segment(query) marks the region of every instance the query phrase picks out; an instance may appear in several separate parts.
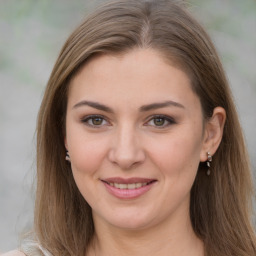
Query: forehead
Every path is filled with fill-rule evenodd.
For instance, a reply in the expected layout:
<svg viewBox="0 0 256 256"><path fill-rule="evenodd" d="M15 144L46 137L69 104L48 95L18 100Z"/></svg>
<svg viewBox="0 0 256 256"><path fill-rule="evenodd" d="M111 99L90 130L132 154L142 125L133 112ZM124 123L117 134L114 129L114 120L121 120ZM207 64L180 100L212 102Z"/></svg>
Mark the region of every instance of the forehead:
<svg viewBox="0 0 256 256"><path fill-rule="evenodd" d="M94 100L106 102L116 101L122 98L122 102L140 102L146 104L155 101L171 100L174 98L179 101L186 102L198 100L198 98L191 89L191 83L187 74L174 64L171 65L159 52L151 49L136 49L121 55L99 55L91 59L84 65L76 76L71 80L69 94L69 101L78 100L83 97L90 97Z"/></svg>

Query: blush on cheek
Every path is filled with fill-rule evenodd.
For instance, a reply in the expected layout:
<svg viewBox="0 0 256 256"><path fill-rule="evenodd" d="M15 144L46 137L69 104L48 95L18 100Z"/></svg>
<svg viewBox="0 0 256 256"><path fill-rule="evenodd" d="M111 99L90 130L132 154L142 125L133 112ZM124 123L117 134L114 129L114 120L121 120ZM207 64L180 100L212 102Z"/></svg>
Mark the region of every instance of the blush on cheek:
<svg viewBox="0 0 256 256"><path fill-rule="evenodd" d="M82 143L82 147L74 147L72 152L71 150L71 160L73 167L74 171L81 173L84 173L84 175L88 174L92 174L92 173L97 171L101 162L101 159L105 158L104 157L104 153L100 150L98 150L98 147L93 147L95 146L90 147L89 145L85 146L84 147Z"/></svg>
<svg viewBox="0 0 256 256"><path fill-rule="evenodd" d="M84 173L84 175L95 172L98 168L97 167L98 160L97 162L97 157L87 156L85 156L76 160L74 160L75 164L73 166L72 164L72 169L76 172L80 173Z"/></svg>
<svg viewBox="0 0 256 256"><path fill-rule="evenodd" d="M189 140L176 142L174 140L163 148L163 146L154 148L155 152L151 152L152 159L153 157L156 165L160 167L159 169L167 173L175 176L176 174L179 175L186 172L191 173L193 176L196 172L200 160L199 155L200 157L200 147L194 143L189 143Z"/></svg>

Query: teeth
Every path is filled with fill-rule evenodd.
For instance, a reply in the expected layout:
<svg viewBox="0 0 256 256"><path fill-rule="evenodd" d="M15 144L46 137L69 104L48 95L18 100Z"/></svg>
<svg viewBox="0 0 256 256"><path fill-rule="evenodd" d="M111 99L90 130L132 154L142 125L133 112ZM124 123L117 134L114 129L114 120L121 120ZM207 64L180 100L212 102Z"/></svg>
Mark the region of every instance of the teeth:
<svg viewBox="0 0 256 256"><path fill-rule="evenodd" d="M122 189L127 189L128 185L126 184L119 184L119 188Z"/></svg>
<svg viewBox="0 0 256 256"><path fill-rule="evenodd" d="M110 186L120 189L133 189L142 187L147 185L146 181L145 183L135 183L127 184L113 183L109 183Z"/></svg>
<svg viewBox="0 0 256 256"><path fill-rule="evenodd" d="M136 183L136 188L141 188L139 187L145 186L148 184L146 183Z"/></svg>
<svg viewBox="0 0 256 256"><path fill-rule="evenodd" d="M128 189L135 189L136 188L136 184L134 183L132 184L128 184Z"/></svg>

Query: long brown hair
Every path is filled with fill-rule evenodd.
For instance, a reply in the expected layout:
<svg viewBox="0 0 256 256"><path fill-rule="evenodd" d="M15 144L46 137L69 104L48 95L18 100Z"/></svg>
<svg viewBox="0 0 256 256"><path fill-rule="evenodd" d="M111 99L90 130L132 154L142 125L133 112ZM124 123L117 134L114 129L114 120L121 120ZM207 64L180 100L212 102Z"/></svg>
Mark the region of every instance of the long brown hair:
<svg viewBox="0 0 256 256"><path fill-rule="evenodd" d="M110 54L120 54L129 51L134 48L151 48L157 50L165 58L181 68L190 76L192 88L200 99L205 119L210 118L215 107L220 106L226 110L227 118L221 143L213 159L210 178L205 175L205 166L201 163L191 193L190 215L194 231L205 244L205 256L249 256L256 255L256 247L255 236L251 222L251 201L253 191L248 158L241 129L229 87L220 60L210 39L204 30L188 12L183 4L177 1L167 0L121 0L103 5L93 13L71 34L61 51L53 70L46 89L38 117L37 136L37 186L34 231L42 246L51 252L55 256L62 255L84 255L94 233L94 229L90 207L80 193L73 178L70 166L65 160L65 148L64 144L65 122L69 81L86 62L90 58L99 53Z"/></svg>

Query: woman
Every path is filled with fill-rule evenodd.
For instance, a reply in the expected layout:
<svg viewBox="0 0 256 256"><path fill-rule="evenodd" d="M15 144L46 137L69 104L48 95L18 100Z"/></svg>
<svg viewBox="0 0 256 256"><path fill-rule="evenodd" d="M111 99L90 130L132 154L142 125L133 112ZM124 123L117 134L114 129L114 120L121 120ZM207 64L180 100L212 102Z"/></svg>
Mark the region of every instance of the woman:
<svg viewBox="0 0 256 256"><path fill-rule="evenodd" d="M71 35L64 46L56 63L48 83L39 113L37 132L37 187L34 230L21 249L27 255L158 255L251 256L256 254L256 243L251 221L252 182L250 177L249 162L240 126L226 78L214 46L203 29L190 15L182 4L172 0L128 1L122 0L104 5L88 17Z"/></svg>

